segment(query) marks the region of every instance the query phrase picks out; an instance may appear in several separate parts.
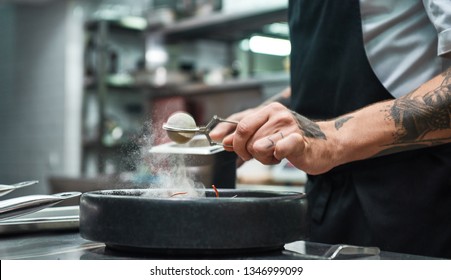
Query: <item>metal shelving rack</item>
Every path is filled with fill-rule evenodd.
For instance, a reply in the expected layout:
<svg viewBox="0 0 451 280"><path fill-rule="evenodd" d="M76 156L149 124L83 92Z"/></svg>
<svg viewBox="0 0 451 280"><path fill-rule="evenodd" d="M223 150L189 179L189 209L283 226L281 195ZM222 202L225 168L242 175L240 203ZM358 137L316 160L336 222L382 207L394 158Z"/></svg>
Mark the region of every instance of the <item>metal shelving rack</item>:
<svg viewBox="0 0 451 280"><path fill-rule="evenodd" d="M144 108L143 115L150 116L153 99L169 97L197 98L204 95L224 94L224 92L236 92L240 94L244 91L261 91L262 81L258 79L238 80L231 80L219 85L194 84L179 86L168 86L158 87L150 85L138 85L133 83L124 85L113 85L108 83L108 42L110 35L116 32L128 32L143 38L143 45L150 36L161 36L163 44L174 44L201 39L220 41L228 45L229 53L228 61L231 63L234 59L231 49L234 42L256 33L262 33L262 27L267 24L286 21L287 15L287 8L274 8L270 9L259 9L231 14L215 13L207 16L184 19L165 26L161 26L139 30L128 28L120 24L120 21L106 20L98 20L86 23L86 31L95 34L97 41L97 52L95 77L86 77L90 80L85 86L85 95L87 91L95 92L98 103L99 124L96 130L96 136L90 139L83 139L83 158L88 153L97 153L97 174L105 174L107 155L116 154L125 146L129 149L139 149L133 141L112 145L106 145L102 141L102 137L105 133L106 111L110 90L138 93L142 97ZM81 167L83 175L86 173L86 164L84 158ZM143 56L146 48L144 45Z"/></svg>
<svg viewBox="0 0 451 280"><path fill-rule="evenodd" d="M81 168L82 174L87 174L87 158L92 156L96 157L97 173L103 175L106 171L106 160L114 155L117 157L118 152L122 150L133 150L138 148L132 139L126 139L118 143L110 144L104 143L103 137L106 133L106 125L107 119L106 114L108 101L111 91L123 91L123 94L136 94L141 96L142 104L145 104L145 89L132 84L118 85L114 85L108 82L109 73L108 69L109 63L109 42L110 36L116 32L126 32L142 38L142 50L144 55L145 44L144 43L144 33L140 30L133 29L120 25L118 21L104 20L89 21L85 25L86 32L90 33L96 43L95 48L95 69L91 69L91 73L85 73L85 79L89 82L85 82L84 93L84 101L90 95L94 95L97 102L98 123L93 137L85 138L82 141L82 150L83 156ZM119 167L121 169L128 167Z"/></svg>

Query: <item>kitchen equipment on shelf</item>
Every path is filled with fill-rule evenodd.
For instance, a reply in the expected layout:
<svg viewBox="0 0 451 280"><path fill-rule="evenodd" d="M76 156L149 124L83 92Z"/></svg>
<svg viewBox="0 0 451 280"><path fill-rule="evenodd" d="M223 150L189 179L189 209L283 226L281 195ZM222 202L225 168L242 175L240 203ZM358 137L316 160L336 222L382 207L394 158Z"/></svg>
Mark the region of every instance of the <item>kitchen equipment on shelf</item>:
<svg viewBox="0 0 451 280"><path fill-rule="evenodd" d="M32 181L27 181L14 184L10 185L0 184L0 196L6 195L7 194L17 189L24 187L33 185L38 183L39 181L34 180Z"/></svg>
<svg viewBox="0 0 451 280"><path fill-rule="evenodd" d="M197 134L204 134L207 138L210 145L222 145L222 143L215 142L210 138L209 134L213 127L217 124L221 122L225 122L237 125L239 122L227 120L219 117L215 115L208 123L206 126L199 126L198 128L194 119L190 114L183 112L176 112L169 117L167 122L163 125L163 129L167 131L168 137L173 141L179 144L187 143L189 141Z"/></svg>
<svg viewBox="0 0 451 280"><path fill-rule="evenodd" d="M219 198L213 190L206 190L206 197L194 198L180 196L162 197L160 192L172 191L165 189L124 189L122 190L107 190L84 193L80 201L80 235L86 239L105 243L107 247L118 250L147 252L161 254L220 254L261 252L282 249L285 244L306 237L307 227L306 219L307 203L305 194L296 192L281 192L219 189Z"/></svg>
<svg viewBox="0 0 451 280"><path fill-rule="evenodd" d="M80 192L66 192L50 195L31 195L13 198L1 201L0 202L0 220L7 219L23 215L35 212L48 207L55 205L64 200L82 195Z"/></svg>

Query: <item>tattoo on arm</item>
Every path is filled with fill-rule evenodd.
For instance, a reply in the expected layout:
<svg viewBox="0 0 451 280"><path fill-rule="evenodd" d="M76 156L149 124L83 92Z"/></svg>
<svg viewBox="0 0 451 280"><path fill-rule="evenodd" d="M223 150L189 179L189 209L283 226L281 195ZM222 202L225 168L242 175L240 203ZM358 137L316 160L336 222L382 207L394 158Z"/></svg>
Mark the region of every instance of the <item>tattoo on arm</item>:
<svg viewBox="0 0 451 280"><path fill-rule="evenodd" d="M393 106L386 110L387 118L394 120L396 131L393 136L393 142L386 146L390 147L379 154L384 154L392 152L396 150L406 150L416 148L420 145L425 146L442 143L451 139L451 137L430 139L424 138L428 133L441 130L451 129L451 67L444 74L444 79L440 86L422 96L415 97L412 93L395 100Z"/></svg>
<svg viewBox="0 0 451 280"><path fill-rule="evenodd" d="M444 79L441 85L441 86L448 85L448 87L451 83L451 67L450 67L445 71L447 72L443 73Z"/></svg>
<svg viewBox="0 0 451 280"><path fill-rule="evenodd" d="M305 137L320 139L327 140L326 135L321 131L320 127L316 123L312 121L293 111L292 112L292 113L296 120L298 124L299 129L303 132Z"/></svg>
<svg viewBox="0 0 451 280"><path fill-rule="evenodd" d="M340 118L335 121L335 126L336 130L339 130L344 124L345 123L349 120L353 118L353 116L346 116L341 118Z"/></svg>

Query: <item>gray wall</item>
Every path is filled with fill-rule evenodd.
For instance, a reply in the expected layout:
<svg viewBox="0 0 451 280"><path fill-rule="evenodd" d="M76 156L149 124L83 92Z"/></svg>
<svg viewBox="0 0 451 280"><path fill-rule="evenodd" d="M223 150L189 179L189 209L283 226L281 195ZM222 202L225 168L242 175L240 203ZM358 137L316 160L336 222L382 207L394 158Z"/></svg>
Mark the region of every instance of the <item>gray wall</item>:
<svg viewBox="0 0 451 280"><path fill-rule="evenodd" d="M0 134L0 183L5 184L34 179L41 181L38 185L14 192L12 196L33 193L48 193L47 180L48 176L53 174L70 173L75 174L79 166L79 133L81 66L74 65L73 61L81 61L81 47L76 47L82 42L76 32L76 9L70 1L53 1L40 4L17 4L0 4Z"/></svg>

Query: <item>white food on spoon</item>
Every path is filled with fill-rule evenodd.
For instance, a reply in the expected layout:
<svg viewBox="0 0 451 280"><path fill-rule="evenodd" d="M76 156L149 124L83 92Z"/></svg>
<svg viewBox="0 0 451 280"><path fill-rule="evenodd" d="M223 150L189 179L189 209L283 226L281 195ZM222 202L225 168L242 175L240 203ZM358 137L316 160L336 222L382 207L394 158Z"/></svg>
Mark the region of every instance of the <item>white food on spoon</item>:
<svg viewBox="0 0 451 280"><path fill-rule="evenodd" d="M166 125L172 128L179 129L197 129L196 123L193 117L189 114L182 112L176 112L169 117ZM173 141L179 144L183 144L189 141L195 136L196 132L183 132L169 131L168 129L167 133L169 138Z"/></svg>

